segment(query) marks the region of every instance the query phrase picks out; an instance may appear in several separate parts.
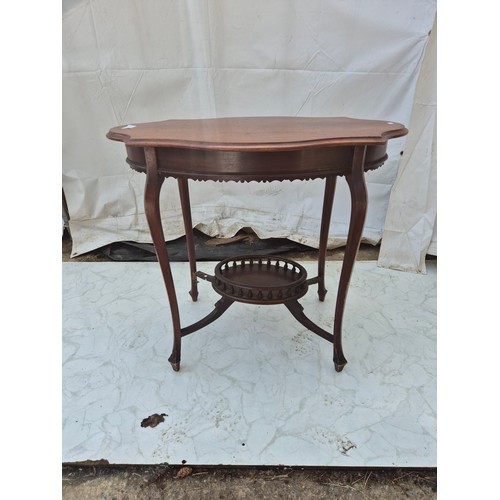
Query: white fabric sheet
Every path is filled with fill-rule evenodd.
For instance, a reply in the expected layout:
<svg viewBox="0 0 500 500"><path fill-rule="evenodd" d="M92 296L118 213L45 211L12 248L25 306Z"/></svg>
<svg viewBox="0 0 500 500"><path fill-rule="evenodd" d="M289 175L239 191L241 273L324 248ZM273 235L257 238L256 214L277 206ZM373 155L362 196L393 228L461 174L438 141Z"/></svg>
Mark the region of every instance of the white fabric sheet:
<svg viewBox="0 0 500 500"><path fill-rule="evenodd" d="M437 255L437 205L436 122L437 118L436 57L437 26L434 26L426 52L415 94L414 106L409 125L412 134L408 135L406 152L402 159L397 178L391 194L379 257L379 266L408 271L426 273L425 258L427 253Z"/></svg>
<svg viewBox="0 0 500 500"><path fill-rule="evenodd" d="M74 256L115 241L151 242L143 209L144 175L133 171L126 165L124 144L108 141L105 136L110 127L122 124L180 118L283 115L296 116L344 116L397 121L408 125L413 105L416 84L436 9L435 0L360 0L232 1L138 0L74 0L63 2L63 186L68 206ZM260 237L284 237L317 247L324 182L319 181L258 184L190 182L194 225L209 235L232 236L240 227L252 227ZM407 138L389 141L389 159L382 168L367 174L369 205L363 240L376 244L381 238L390 195ZM329 247L342 245L346 239L351 202L344 179L339 179L335 198ZM166 239L173 239L183 234L176 183L168 179L161 195Z"/></svg>

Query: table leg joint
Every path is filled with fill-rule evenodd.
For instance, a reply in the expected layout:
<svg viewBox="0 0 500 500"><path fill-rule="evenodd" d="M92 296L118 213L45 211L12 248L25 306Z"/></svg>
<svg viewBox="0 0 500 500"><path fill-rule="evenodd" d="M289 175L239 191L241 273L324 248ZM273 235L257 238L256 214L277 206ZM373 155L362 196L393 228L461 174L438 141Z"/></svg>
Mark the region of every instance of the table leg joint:
<svg viewBox="0 0 500 500"><path fill-rule="evenodd" d="M232 305L234 301L225 297L223 297L215 304L215 308L208 314L200 320L188 326L181 329L181 337L183 337L201 329L213 322L217 319Z"/></svg>
<svg viewBox="0 0 500 500"><path fill-rule="evenodd" d="M333 335L322 328L315 323L303 313L304 307L296 300L292 301L286 302L284 304L294 317L298 321L304 326L317 335L328 341L333 343Z"/></svg>
<svg viewBox="0 0 500 500"><path fill-rule="evenodd" d="M211 275L201 271L197 271L195 274L195 276L207 281L212 282L214 278L215 277Z"/></svg>

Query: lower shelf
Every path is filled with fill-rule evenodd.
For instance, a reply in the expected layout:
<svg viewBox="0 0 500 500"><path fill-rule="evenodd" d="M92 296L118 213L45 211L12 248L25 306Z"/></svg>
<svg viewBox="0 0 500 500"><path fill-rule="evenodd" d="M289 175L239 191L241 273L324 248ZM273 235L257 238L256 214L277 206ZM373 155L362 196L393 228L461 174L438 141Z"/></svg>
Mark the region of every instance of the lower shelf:
<svg viewBox="0 0 500 500"><path fill-rule="evenodd" d="M303 266L291 260L275 256L266 257L251 255L225 259L216 265L214 277L202 272L195 273L198 277L211 282L214 290L223 297L216 303L213 311L197 322L187 327L181 329L181 336L188 335L210 324L222 315L235 301L260 305L284 304L295 318L303 325L311 331L326 340L334 344L334 362L336 371L341 371L347 362L343 354L338 336L336 344L334 335L320 327L305 315L303 306L297 300L307 293L309 284L318 283L318 277L307 280L307 272Z"/></svg>
<svg viewBox="0 0 500 500"><path fill-rule="evenodd" d="M305 295L308 289L307 278L307 273L304 267L291 260L275 256L259 256L251 255L226 259L217 264L212 282L213 289L221 295L235 301L256 304L279 304L295 300Z"/></svg>

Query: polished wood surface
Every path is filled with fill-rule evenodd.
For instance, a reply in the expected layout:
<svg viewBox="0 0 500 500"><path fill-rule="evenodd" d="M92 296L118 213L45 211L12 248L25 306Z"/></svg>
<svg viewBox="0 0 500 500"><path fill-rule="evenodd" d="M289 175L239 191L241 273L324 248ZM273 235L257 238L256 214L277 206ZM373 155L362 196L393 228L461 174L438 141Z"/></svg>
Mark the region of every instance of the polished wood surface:
<svg viewBox="0 0 500 500"><path fill-rule="evenodd" d="M174 370L179 371L181 355L181 338L215 321L236 301L258 304L284 304L296 319L314 333L333 343L333 359L336 371L341 371L347 362L342 350L342 322L350 279L361 238L367 207L367 194L364 173L380 166L387 160L386 150L389 139L406 135L407 131L403 125L392 122L343 118L262 117L191 120L175 120L115 127L108 132L107 137L125 143L128 163L135 170L146 173L145 196L145 211L167 292L171 313L173 332L173 349L169 360ZM308 279L300 265L279 257L272 257L268 266L256 255L219 264L214 277L197 271L188 184L189 180L239 181L305 180L325 177L325 186L318 261L318 275ZM181 327L177 298L162 226L159 204L161 187L166 176L177 178L187 242L191 279L190 297L195 301L198 297L197 278L208 280L222 297L208 315L191 325ZM337 176L345 176L351 195L351 216L345 254L339 282L334 313L333 334L323 329L306 316L298 300L307 292L309 285L318 284L319 300L323 301L327 292L324 281L325 257Z"/></svg>
<svg viewBox="0 0 500 500"><path fill-rule="evenodd" d="M366 147L364 171L372 170L382 165L387 159L386 151L388 139L405 135L407 131L403 125L393 122L344 118L268 117L250 117L189 120L172 120L141 124L132 124L113 128L107 133L108 138L126 143L127 161L136 171L146 172L145 147L154 147L157 151L157 166L159 175L198 180L273 181L271 180L324 178L334 175L344 175L350 171L354 149L358 144Z"/></svg>
<svg viewBox="0 0 500 500"><path fill-rule="evenodd" d="M350 172L355 146L338 146L311 148L303 150L246 152L230 151L201 150L172 147L161 147L155 148L157 152L158 172L164 176L197 180L236 181L263 181L325 178L333 175L342 176ZM364 171L372 170L381 166L387 159L386 150L387 144L366 146ZM147 169L144 151L147 148L127 146L127 161L133 169L145 173Z"/></svg>
<svg viewBox="0 0 500 500"><path fill-rule="evenodd" d="M240 117L188 120L171 120L156 122L124 125L112 128L106 136L110 139L123 142L128 146L183 148L203 150L228 151L273 151L315 148L325 146L345 146L385 144L389 139L404 135L408 132L403 125L389 121L365 120L342 117L338 118L326 117L322 118L298 117Z"/></svg>

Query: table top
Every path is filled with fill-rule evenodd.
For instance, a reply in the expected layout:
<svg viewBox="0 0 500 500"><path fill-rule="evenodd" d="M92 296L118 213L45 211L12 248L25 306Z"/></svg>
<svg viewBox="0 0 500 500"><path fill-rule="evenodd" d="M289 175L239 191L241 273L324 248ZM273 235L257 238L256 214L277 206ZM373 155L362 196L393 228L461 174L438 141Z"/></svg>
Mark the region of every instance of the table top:
<svg viewBox="0 0 500 500"><path fill-rule="evenodd" d="M109 139L122 142L131 147L181 148L211 151L238 151L242 152L261 151L286 151L335 146L378 145L384 144L390 139L406 135L408 131L402 124L388 121L356 119L344 117L240 117L201 119L170 120L157 122L130 124L114 127L106 134Z"/></svg>

